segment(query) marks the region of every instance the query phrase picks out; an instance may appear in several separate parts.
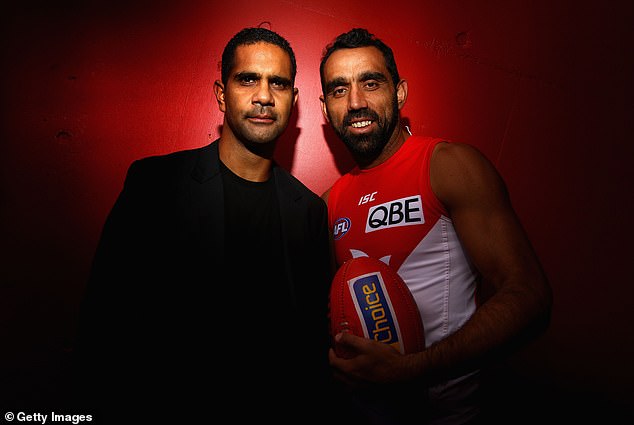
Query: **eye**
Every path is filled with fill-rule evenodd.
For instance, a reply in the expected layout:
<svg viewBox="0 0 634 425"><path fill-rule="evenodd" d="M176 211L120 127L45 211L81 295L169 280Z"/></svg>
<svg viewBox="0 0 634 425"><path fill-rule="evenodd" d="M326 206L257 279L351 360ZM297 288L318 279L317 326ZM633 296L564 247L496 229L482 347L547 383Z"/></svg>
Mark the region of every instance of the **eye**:
<svg viewBox="0 0 634 425"><path fill-rule="evenodd" d="M271 86L276 89L284 90L290 87L290 83L280 80L272 80L271 82Z"/></svg>
<svg viewBox="0 0 634 425"><path fill-rule="evenodd" d="M256 83L256 78L255 78L251 76L241 76L238 81L239 81L240 84L248 86L248 85L252 85Z"/></svg>
<svg viewBox="0 0 634 425"><path fill-rule="evenodd" d="M370 80L370 81L365 82L364 87L369 90L374 90L378 89L380 85L379 84L378 82L374 80Z"/></svg>
<svg viewBox="0 0 634 425"><path fill-rule="evenodd" d="M344 96L347 90L345 87L338 87L334 89L333 89L331 93L333 97L340 97Z"/></svg>

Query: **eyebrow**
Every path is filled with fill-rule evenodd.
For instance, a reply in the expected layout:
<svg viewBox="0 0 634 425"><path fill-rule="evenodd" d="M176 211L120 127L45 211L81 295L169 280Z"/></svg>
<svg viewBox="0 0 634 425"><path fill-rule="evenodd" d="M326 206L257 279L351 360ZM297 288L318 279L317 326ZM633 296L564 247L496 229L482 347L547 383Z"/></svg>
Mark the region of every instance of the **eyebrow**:
<svg viewBox="0 0 634 425"><path fill-rule="evenodd" d="M364 72L366 73L362 73L359 79L360 81L364 81L375 80L380 82L384 82L388 81L388 79L383 73L379 72Z"/></svg>
<svg viewBox="0 0 634 425"><path fill-rule="evenodd" d="M339 86L344 86L348 84L348 81L342 77L338 77L328 82L327 83L325 87L326 89L326 93L329 93Z"/></svg>
<svg viewBox="0 0 634 425"><path fill-rule="evenodd" d="M375 80L383 83L388 81L388 79L383 73L379 72L368 71L361 74L358 79L359 81L363 82L371 80ZM339 86L345 86L349 84L348 80L342 77L338 77L326 83L326 93L329 93Z"/></svg>
<svg viewBox="0 0 634 425"><path fill-rule="evenodd" d="M233 77L234 80L239 81L243 79L253 79L258 80L261 78L261 74L260 74L253 72L237 72Z"/></svg>
<svg viewBox="0 0 634 425"><path fill-rule="evenodd" d="M291 79L289 78L276 75L274 75L269 78L270 83L271 82L276 83L280 85L287 86L291 86L292 84Z"/></svg>
<svg viewBox="0 0 634 425"><path fill-rule="evenodd" d="M243 79L249 79L258 80L262 79L262 74L254 72L239 72L234 75L234 80L239 81ZM275 83L286 86L291 86L292 82L290 78L285 77L277 75L272 75L269 79L269 81Z"/></svg>

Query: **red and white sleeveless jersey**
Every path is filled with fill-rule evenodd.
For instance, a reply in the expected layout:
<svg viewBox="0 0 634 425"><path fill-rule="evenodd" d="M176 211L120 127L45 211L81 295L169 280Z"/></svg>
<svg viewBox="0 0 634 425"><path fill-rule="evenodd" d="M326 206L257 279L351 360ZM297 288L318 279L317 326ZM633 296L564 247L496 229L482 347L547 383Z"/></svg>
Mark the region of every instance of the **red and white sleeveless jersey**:
<svg viewBox="0 0 634 425"><path fill-rule="evenodd" d="M415 299L424 325L426 346L431 345L459 329L475 311L476 273L464 252L447 212L432 190L429 178L429 166L433 149L442 139L411 136L395 154L385 162L371 169L361 170L357 167L336 181L330 192L328 200L329 223L333 232L336 260L339 265L351 257L366 256L381 259L395 269L407 284Z"/></svg>

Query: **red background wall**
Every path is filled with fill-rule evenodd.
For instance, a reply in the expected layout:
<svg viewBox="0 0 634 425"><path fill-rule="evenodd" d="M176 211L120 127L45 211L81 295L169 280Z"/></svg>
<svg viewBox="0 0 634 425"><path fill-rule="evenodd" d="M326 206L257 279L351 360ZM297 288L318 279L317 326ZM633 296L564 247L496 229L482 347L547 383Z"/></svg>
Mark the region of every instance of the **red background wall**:
<svg viewBox="0 0 634 425"><path fill-rule="evenodd" d="M212 82L220 76L218 66L223 46L238 29L264 23L290 40L298 59L299 104L277 152L277 160L319 194L352 165L349 157L325 124L319 108L319 61L322 48L340 33L356 26L366 27L393 47L401 75L409 81L410 97L402 114L415 134L439 136L473 144L494 162L509 186L512 199L551 280L555 296L552 325L545 335L503 366L511 389L536 388L541 400L560 407L562 411L613 408L626 412L634 405L634 337L631 329L634 292L631 270L632 202L634 113L633 8L630 1L428 1L326 0L306 2L278 0L89 2L76 0L3 5L1 126L0 259L0 407L26 403L55 406L65 399L68 363L78 305L101 227L122 185L127 167L135 158L205 145L218 136L222 117L213 98Z"/></svg>

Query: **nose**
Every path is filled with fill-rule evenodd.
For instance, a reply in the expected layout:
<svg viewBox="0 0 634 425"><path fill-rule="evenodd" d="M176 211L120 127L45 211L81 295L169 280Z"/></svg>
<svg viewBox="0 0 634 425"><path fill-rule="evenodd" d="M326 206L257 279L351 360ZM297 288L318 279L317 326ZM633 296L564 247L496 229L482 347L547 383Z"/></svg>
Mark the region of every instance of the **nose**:
<svg viewBox="0 0 634 425"><path fill-rule="evenodd" d="M253 96L252 103L254 104L258 104L262 106L274 106L274 99L271 92L269 85L266 81L262 81L258 86Z"/></svg>
<svg viewBox="0 0 634 425"><path fill-rule="evenodd" d="M348 98L348 106L350 110L357 110L364 109L368 107L363 91L355 85L351 85Z"/></svg>

